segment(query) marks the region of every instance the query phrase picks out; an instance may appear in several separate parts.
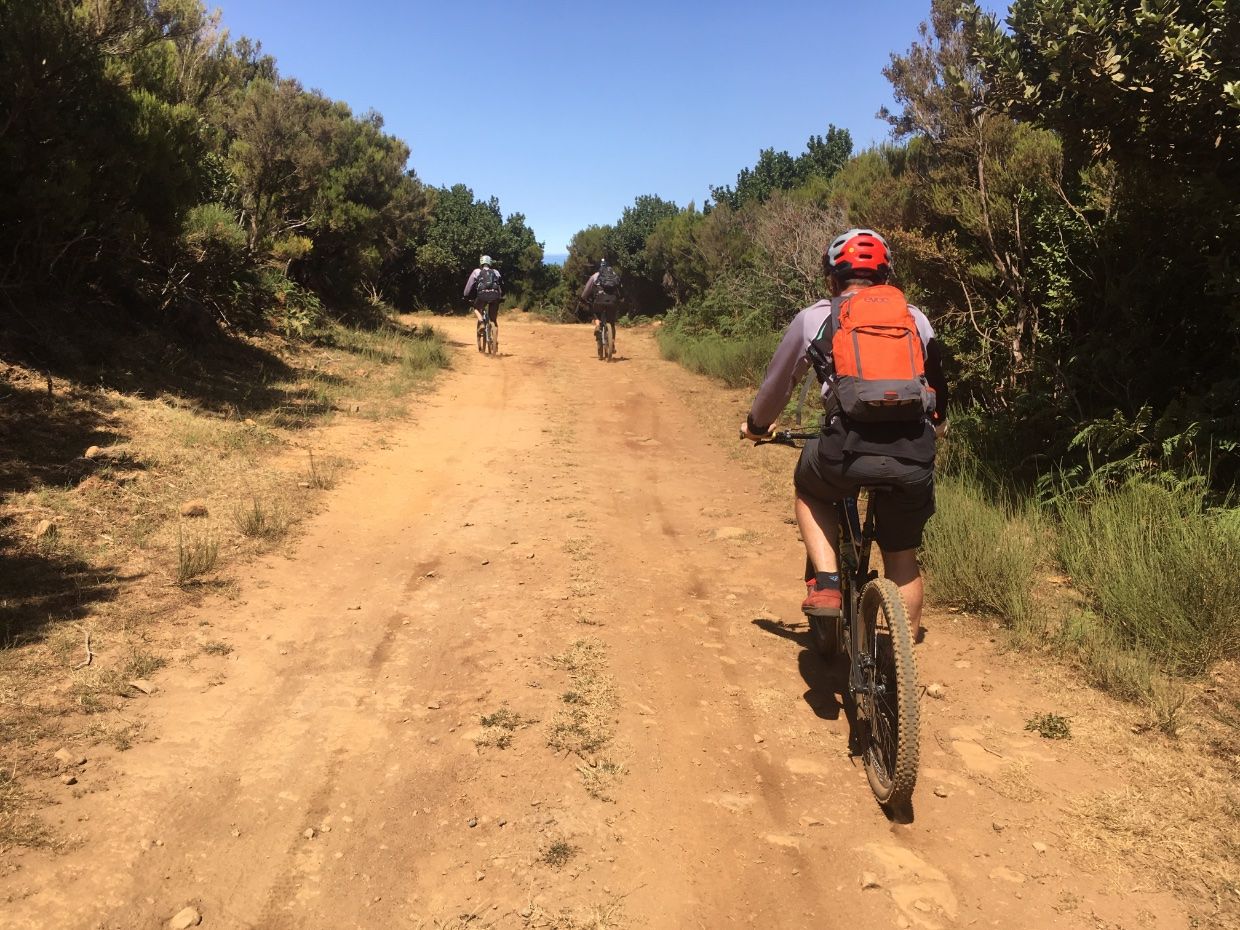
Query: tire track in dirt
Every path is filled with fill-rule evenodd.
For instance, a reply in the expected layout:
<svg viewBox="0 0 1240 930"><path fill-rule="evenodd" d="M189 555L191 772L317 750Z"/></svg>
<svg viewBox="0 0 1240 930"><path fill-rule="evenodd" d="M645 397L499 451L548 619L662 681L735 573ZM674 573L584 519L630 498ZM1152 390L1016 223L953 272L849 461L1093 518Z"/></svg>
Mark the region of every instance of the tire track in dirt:
<svg viewBox="0 0 1240 930"><path fill-rule="evenodd" d="M649 337L622 330L619 363L598 363L588 327L553 327L515 317L503 324L504 356L488 360L463 347L453 372L411 422L386 427L386 448L371 451L289 553L262 560L234 599L219 598L193 613L236 646L224 671L192 665L164 673L149 712L149 742L96 761L107 782L49 814L81 841L60 856L29 852L0 885L7 927L157 928L190 901L204 913L204 927L343 927L650 928L1007 927L1186 926L1174 900L1159 892L1121 895L1058 848L1036 853L1028 842L1064 825L1052 791L1073 759L1018 732L1029 685L1022 672L933 618L919 660L961 703L925 702L924 770L913 825L891 824L874 805L858 762L849 758L839 674L811 655L797 606L802 554L782 507L763 496L759 477L731 461L683 399L705 383L660 360ZM552 659L579 641L597 644L598 672L616 692L611 746L579 757L548 748L552 724L569 703L572 675ZM508 748L480 745L481 719L503 709L518 718ZM605 802L588 794L582 776L609 758L625 763ZM459 342L472 345L470 320L442 323Z"/></svg>

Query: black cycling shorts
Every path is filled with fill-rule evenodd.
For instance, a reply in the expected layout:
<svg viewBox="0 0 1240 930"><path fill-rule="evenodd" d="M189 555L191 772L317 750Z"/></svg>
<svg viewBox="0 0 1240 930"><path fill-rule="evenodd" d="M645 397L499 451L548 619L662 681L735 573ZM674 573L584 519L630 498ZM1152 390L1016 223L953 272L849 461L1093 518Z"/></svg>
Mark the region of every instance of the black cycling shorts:
<svg viewBox="0 0 1240 930"><path fill-rule="evenodd" d="M835 503L846 497L856 496L861 488L879 485L886 489L871 494L870 503L875 513L876 539L881 549L891 552L915 549L921 546L925 525L935 511L934 476L933 465L908 461L885 455L863 454L846 454L843 461L829 461L819 454L820 439L811 439L803 449L794 474L794 484L798 492L811 499Z"/></svg>
<svg viewBox="0 0 1240 930"><path fill-rule="evenodd" d="M473 304L474 309L481 311L485 310L491 321L497 323L500 302L496 301L488 302L476 299Z"/></svg>

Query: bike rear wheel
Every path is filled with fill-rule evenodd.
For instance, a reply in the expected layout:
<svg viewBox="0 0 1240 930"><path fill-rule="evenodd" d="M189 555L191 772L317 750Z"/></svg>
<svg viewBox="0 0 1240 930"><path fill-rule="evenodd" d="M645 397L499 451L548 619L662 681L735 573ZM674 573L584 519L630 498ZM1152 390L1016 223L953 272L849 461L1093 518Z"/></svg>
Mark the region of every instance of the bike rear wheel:
<svg viewBox="0 0 1240 930"><path fill-rule="evenodd" d="M615 324L608 323L604 325L604 336L605 342L604 349L605 359L609 361L613 360L615 353Z"/></svg>
<svg viewBox="0 0 1240 930"><path fill-rule="evenodd" d="M876 578L862 590L859 643L861 674L857 696L867 730L863 752L863 761L869 783L877 800L886 807L898 808L909 804L916 782L918 765L919 715L916 672L910 627L902 596L894 583L884 578Z"/></svg>
<svg viewBox="0 0 1240 930"><path fill-rule="evenodd" d="M498 342L497 325L493 322L488 321L486 325L486 351L490 354L494 355L498 354Z"/></svg>
<svg viewBox="0 0 1240 930"><path fill-rule="evenodd" d="M479 352L486 352L486 339L485 324L479 324L477 328L477 347Z"/></svg>

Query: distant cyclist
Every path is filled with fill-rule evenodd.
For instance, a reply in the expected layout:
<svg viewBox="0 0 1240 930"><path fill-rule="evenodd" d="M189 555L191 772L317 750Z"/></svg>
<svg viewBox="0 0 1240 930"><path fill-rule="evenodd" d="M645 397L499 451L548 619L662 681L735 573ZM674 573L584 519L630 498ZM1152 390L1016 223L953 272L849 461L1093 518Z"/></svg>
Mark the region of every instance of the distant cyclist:
<svg viewBox="0 0 1240 930"><path fill-rule="evenodd" d="M487 255L481 255L479 267L473 270L467 281L463 297L472 299L472 305L477 321L479 332L483 327L485 313L498 330L498 316L499 304L503 297L501 272L492 267L492 259Z"/></svg>
<svg viewBox="0 0 1240 930"><path fill-rule="evenodd" d="M926 523L935 510L934 473L936 439L946 428L948 394L938 344L929 320L888 283L892 266L887 242L872 230L852 229L830 242L822 260L832 297L800 311L786 330L741 432L754 441L768 435L812 362L823 382L822 396L827 415L822 435L806 443L794 474L796 518L815 576L808 579L803 611L820 616L838 616L841 603L836 502L866 486L880 485L887 489L871 497L885 573L902 591L915 637L919 633L924 593L917 557Z"/></svg>
<svg viewBox="0 0 1240 930"><path fill-rule="evenodd" d="M588 278L581 292L580 299L589 309L593 320L594 330L597 346L598 358L604 359L604 342L605 336L602 326L606 324L613 326L613 335L619 309L621 284L619 274L604 259L599 262L599 269Z"/></svg>

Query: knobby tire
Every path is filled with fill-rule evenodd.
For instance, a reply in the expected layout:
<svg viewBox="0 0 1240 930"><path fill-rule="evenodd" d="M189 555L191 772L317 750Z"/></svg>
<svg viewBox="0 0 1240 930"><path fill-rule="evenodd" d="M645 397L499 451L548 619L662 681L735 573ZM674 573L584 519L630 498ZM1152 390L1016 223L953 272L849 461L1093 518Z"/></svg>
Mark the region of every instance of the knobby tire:
<svg viewBox="0 0 1240 930"><path fill-rule="evenodd" d="M882 694L862 695L869 729L863 759L868 781L878 802L887 808L902 808L911 801L918 771L919 713L916 672L910 627L904 602L896 585L886 578L877 578L865 586L861 599L862 648L875 657L874 679L882 689Z"/></svg>

